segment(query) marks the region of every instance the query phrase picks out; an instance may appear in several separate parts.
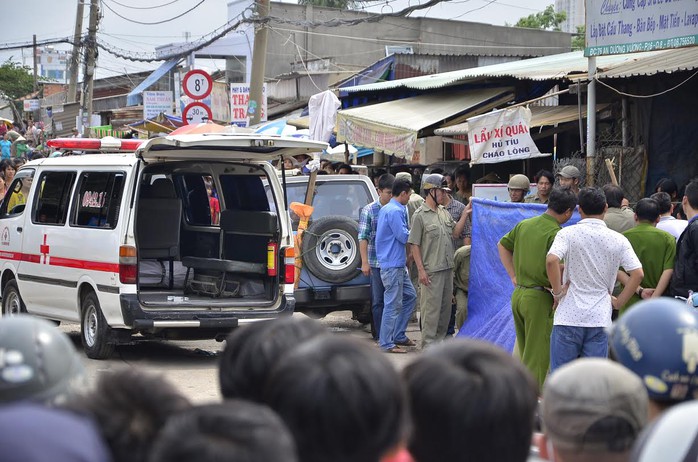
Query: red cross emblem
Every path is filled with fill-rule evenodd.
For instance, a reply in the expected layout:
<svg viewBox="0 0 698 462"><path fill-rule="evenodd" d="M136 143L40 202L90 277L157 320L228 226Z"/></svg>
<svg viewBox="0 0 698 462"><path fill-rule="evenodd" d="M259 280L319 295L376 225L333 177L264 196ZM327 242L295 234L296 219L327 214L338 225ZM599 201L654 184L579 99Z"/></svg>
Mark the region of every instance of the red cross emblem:
<svg viewBox="0 0 698 462"><path fill-rule="evenodd" d="M48 264L49 251L50 249L49 245L47 245L47 236L45 233L43 236L43 243L40 247L40 252L43 257L43 262L44 264Z"/></svg>

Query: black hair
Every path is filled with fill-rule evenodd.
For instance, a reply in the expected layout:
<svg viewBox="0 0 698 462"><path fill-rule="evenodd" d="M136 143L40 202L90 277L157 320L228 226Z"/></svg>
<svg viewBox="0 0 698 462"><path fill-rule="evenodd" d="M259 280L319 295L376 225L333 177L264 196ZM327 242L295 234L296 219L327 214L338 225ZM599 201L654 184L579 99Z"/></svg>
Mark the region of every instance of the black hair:
<svg viewBox="0 0 698 462"><path fill-rule="evenodd" d="M513 357L491 344L469 339L456 339L429 349L404 368L402 374L408 389L408 400L415 428L409 444L410 452L417 462L439 462L457 460L500 462L525 462L529 453L537 403L537 386L529 372Z"/></svg>
<svg viewBox="0 0 698 462"><path fill-rule="evenodd" d="M387 173L385 173L378 178L378 189L382 190L385 189L390 189L391 191L395 181L395 177L391 174Z"/></svg>
<svg viewBox="0 0 698 462"><path fill-rule="evenodd" d="M689 204L694 210L698 210L698 179L694 179L685 187L684 196L686 197Z"/></svg>
<svg viewBox="0 0 698 462"><path fill-rule="evenodd" d="M318 170L317 173L317 175L328 175L328 172L324 170Z"/></svg>
<svg viewBox="0 0 698 462"><path fill-rule="evenodd" d="M623 190L619 186L611 184L607 184L603 186L603 192L605 196L608 207L619 208L621 207L623 199L625 198Z"/></svg>
<svg viewBox="0 0 698 462"><path fill-rule="evenodd" d="M411 183L406 180L401 179L397 179L393 181L392 190L392 196L395 197L399 196L403 192L409 192L411 189Z"/></svg>
<svg viewBox="0 0 698 462"><path fill-rule="evenodd" d="M656 192L649 197L657 202L659 209L659 214L662 215L668 213L671 209L672 204L671 197L668 193L664 192Z"/></svg>
<svg viewBox="0 0 698 462"><path fill-rule="evenodd" d="M674 208L674 214L675 218L685 220L687 220L687 217L683 209L683 205L682 203L678 203Z"/></svg>
<svg viewBox="0 0 698 462"><path fill-rule="evenodd" d="M578 205L585 215L594 216L603 214L607 203L606 201L606 197L603 190L597 187L587 187L580 189L578 196Z"/></svg>
<svg viewBox="0 0 698 462"><path fill-rule="evenodd" d="M274 364L290 350L294 347L308 340L326 333L324 326L318 322L307 318L284 317L277 319L255 323L236 329L228 338L220 358L219 367L219 381L222 394L224 398L239 398L257 402L262 400L263 387Z"/></svg>
<svg viewBox="0 0 698 462"><path fill-rule="evenodd" d="M375 462L395 448L407 437L408 419L404 386L395 369L381 352L352 338L329 336L323 336L299 346L277 363L269 377L265 390L266 403L280 415L295 438L300 460L304 462Z"/></svg>
<svg viewBox="0 0 698 462"><path fill-rule="evenodd" d="M155 437L170 417L190 407L190 403L169 381L158 375L131 368L109 371L99 376L96 386L92 392L73 399L65 406L69 409L90 416L95 420L105 441L109 447L114 462L146 462Z"/></svg>
<svg viewBox="0 0 698 462"><path fill-rule="evenodd" d="M552 185L556 184L555 183L555 177L552 172L548 170L543 169L538 171L534 177L534 182L537 182L536 183L543 177L547 178Z"/></svg>
<svg viewBox="0 0 698 462"><path fill-rule="evenodd" d="M372 179L379 178L383 175L387 173L388 173L387 170L380 168L382 169L379 169L375 170L372 176Z"/></svg>
<svg viewBox="0 0 698 462"><path fill-rule="evenodd" d="M655 192L665 192L669 194L672 199L676 198L678 193L678 185L673 179L669 178L661 178L657 183L655 188Z"/></svg>
<svg viewBox="0 0 698 462"><path fill-rule="evenodd" d="M562 214L569 210L574 210L577 204L577 195L568 187L553 187L548 199L548 208L558 214Z"/></svg>
<svg viewBox="0 0 698 462"><path fill-rule="evenodd" d="M336 167L335 171L338 172L343 169L345 169L349 170L350 174L353 170L352 167L348 164L344 163L342 163L337 167Z"/></svg>
<svg viewBox="0 0 698 462"><path fill-rule="evenodd" d="M444 169L442 168L435 168L428 174L442 174L444 173Z"/></svg>
<svg viewBox="0 0 698 462"><path fill-rule="evenodd" d="M653 223L658 219L660 214L659 209L659 204L654 199L650 198L643 198L637 202L634 208L635 213L639 221L645 221Z"/></svg>
<svg viewBox="0 0 698 462"><path fill-rule="evenodd" d="M278 416L266 406L240 400L231 400L220 403L198 406L177 415L169 420L154 443L150 462L218 462L223 461L246 462L297 462L294 442L289 431Z"/></svg>
<svg viewBox="0 0 698 462"><path fill-rule="evenodd" d="M462 165L459 165L456 169L454 173L454 177L457 178L460 176L465 176L469 181L470 170L469 166L466 164Z"/></svg>

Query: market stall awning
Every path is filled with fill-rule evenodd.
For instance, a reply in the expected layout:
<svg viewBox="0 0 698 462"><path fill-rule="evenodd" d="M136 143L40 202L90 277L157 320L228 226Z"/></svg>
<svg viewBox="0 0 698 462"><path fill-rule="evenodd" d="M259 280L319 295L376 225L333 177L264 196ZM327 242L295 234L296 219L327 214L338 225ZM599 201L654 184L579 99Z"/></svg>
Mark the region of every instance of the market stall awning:
<svg viewBox="0 0 698 462"><path fill-rule="evenodd" d="M414 152L417 138L432 135L433 130L445 122L456 123L472 116L486 112L491 109L514 99L512 88L482 88L455 92L447 92L424 95L339 111L337 115L337 140L410 159Z"/></svg>
<svg viewBox="0 0 698 462"><path fill-rule="evenodd" d="M575 105L567 105L565 106L530 106L532 115L531 119L530 128L549 126L579 120L580 108ZM434 135L445 136L468 135L468 122L447 127L439 128L434 131ZM598 104L595 111L599 112L608 107L608 104ZM584 104L581 108L582 119L587 117L587 108Z"/></svg>

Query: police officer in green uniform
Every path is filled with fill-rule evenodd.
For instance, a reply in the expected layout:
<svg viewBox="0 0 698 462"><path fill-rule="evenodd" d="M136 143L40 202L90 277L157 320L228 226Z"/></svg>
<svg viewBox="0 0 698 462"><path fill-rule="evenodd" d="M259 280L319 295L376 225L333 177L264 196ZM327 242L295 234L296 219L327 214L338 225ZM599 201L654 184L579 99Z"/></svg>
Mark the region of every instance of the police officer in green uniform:
<svg viewBox="0 0 698 462"><path fill-rule="evenodd" d="M620 311L620 315L624 314L631 306L642 298L658 297L666 293L672 276L676 255L676 241L672 235L655 227L659 220L659 205L653 198L643 198L635 206L635 214L636 226L622 233L630 242L642 265L644 277L635 294ZM624 283L630 278L623 273L619 275L619 280Z"/></svg>
<svg viewBox="0 0 698 462"><path fill-rule="evenodd" d="M549 291L550 285L546 270L546 255L562 225L570 219L576 205L576 195L568 188L554 188L550 194L547 210L542 215L521 221L499 241L498 247L500 258L514 286L511 302L518 347L523 364L529 369L542 387L549 369L550 339L553 317L553 297Z"/></svg>
<svg viewBox="0 0 698 462"><path fill-rule="evenodd" d="M468 205L463 211L457 224L443 206L446 196L451 190L445 186L443 175L431 174L425 178L423 185L426 195L424 204L414 213L408 240L414 261L418 270L420 289L419 303L421 320L422 336L421 348L442 340L446 337L450 317L453 292L453 274L455 249L452 240L461 235L471 209Z"/></svg>

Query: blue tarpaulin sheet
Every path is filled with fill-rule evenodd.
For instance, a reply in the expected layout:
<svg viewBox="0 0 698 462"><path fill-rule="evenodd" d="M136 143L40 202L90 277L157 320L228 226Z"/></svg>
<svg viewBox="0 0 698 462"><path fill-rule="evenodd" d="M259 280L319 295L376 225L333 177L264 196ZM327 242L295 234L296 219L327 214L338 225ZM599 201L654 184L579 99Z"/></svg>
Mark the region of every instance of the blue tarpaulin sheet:
<svg viewBox="0 0 698 462"><path fill-rule="evenodd" d="M515 333L511 308L511 297L513 286L500 260L497 247L498 241L519 222L524 219L540 215L546 210L547 206L542 204L520 204L500 202L477 198L473 198L472 227L472 243L469 286L468 319L456 336L474 338L493 343L512 353L515 340ZM581 219L577 211L564 226L576 223Z"/></svg>

